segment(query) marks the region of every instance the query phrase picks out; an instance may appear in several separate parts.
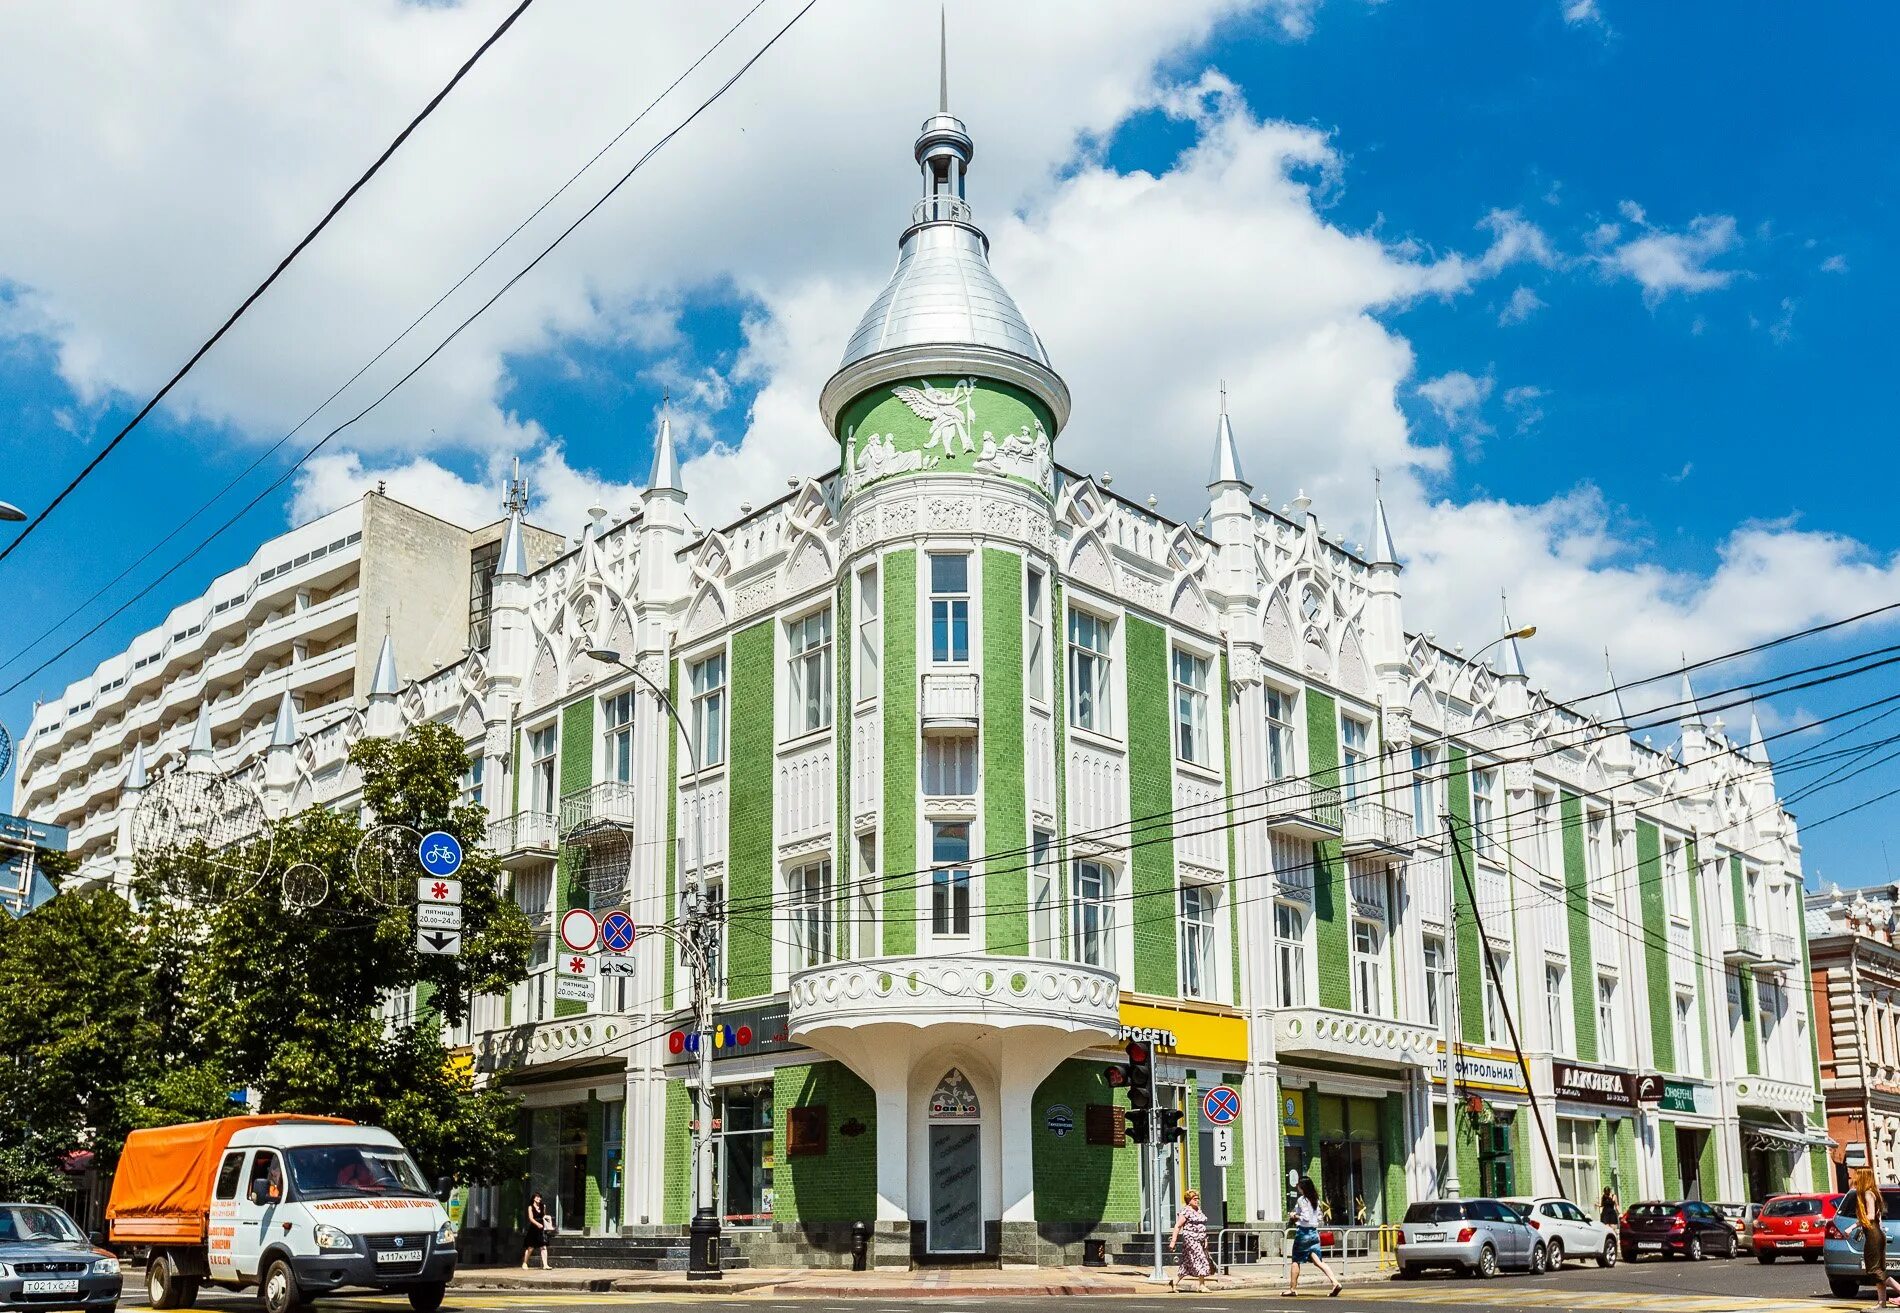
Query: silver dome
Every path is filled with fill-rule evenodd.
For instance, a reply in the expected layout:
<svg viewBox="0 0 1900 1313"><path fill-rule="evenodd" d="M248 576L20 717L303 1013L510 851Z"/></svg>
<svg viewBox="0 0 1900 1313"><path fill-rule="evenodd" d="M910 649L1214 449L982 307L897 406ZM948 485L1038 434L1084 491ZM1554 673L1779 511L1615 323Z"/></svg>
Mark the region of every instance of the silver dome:
<svg viewBox="0 0 1900 1313"><path fill-rule="evenodd" d="M840 365L841 369L881 352L919 345L962 345L988 347L1023 356L1052 371L1053 366L1041 342L992 271L987 259L987 241L978 230L964 222L927 219L904 234L897 265L882 293L870 305L849 340Z"/></svg>

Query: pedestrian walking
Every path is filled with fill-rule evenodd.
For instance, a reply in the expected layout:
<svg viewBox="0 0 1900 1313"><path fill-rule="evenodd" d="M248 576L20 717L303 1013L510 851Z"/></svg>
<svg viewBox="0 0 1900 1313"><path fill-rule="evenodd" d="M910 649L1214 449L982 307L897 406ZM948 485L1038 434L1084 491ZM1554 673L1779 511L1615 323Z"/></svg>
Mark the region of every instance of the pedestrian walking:
<svg viewBox="0 0 1900 1313"><path fill-rule="evenodd" d="M1213 1270L1207 1249L1207 1219L1200 1207L1200 1192L1190 1188L1183 1194L1183 1206L1169 1240L1170 1250L1179 1245L1179 1273L1170 1283L1171 1290L1180 1291L1183 1279L1194 1278L1198 1281L1197 1291L1204 1289Z"/></svg>
<svg viewBox="0 0 1900 1313"><path fill-rule="evenodd" d="M1855 1170L1850 1179L1854 1189L1855 1215L1862 1232L1863 1260L1864 1272L1875 1281L1876 1307L1885 1308L1890 1306L1890 1292L1900 1295L1900 1283L1887 1274L1886 1255L1886 1239L1882 1224L1884 1216L1884 1201L1874 1172L1866 1167Z"/></svg>
<svg viewBox="0 0 1900 1313"><path fill-rule="evenodd" d="M1620 1225L1620 1207L1614 1189L1606 1186L1602 1192L1599 1207L1599 1223L1615 1231Z"/></svg>
<svg viewBox="0 0 1900 1313"><path fill-rule="evenodd" d="M1338 1277L1319 1256L1321 1246L1320 1227L1321 1220L1318 1193L1310 1177L1301 1177L1297 1184L1297 1196L1294 1202L1291 1221L1294 1229L1293 1247L1288 1270L1288 1288L1281 1293L1287 1297L1296 1297L1301 1265L1310 1262L1333 1283L1328 1297L1339 1296L1342 1287Z"/></svg>
<svg viewBox="0 0 1900 1313"><path fill-rule="evenodd" d="M522 1265L523 1270L530 1268L530 1258L538 1249L543 1270L549 1268L547 1244L555 1228L547 1212L543 1196L540 1192L534 1192L528 1204L526 1214L525 1247Z"/></svg>

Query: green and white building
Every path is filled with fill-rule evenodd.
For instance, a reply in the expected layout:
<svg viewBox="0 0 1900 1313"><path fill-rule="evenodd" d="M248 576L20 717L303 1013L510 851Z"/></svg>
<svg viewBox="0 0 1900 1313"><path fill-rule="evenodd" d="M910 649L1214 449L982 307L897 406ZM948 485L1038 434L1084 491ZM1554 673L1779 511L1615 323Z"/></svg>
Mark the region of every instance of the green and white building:
<svg viewBox="0 0 1900 1313"><path fill-rule="evenodd" d="M628 973L582 985L564 975L555 926L568 908L624 909L648 925L676 921L696 869L721 920L714 1060L717 1206L739 1251L768 1262L848 1262L851 1224L874 1223L874 1261L1077 1261L1088 1238L1122 1246L1191 1181L1217 1221L1278 1236L1291 1169L1314 1176L1337 1224L1386 1222L1441 1190L1448 1138L1465 1192L1732 1198L1821 1180L1813 1038L1803 989L1800 845L1759 738L1739 746L1689 698L1672 752L1633 742L1613 693L1566 706L1531 685L1513 640L1479 663L1405 628L1402 564L1380 504L1366 550L1349 550L1303 496L1278 512L1255 501L1225 408L1171 441L1210 466L1207 503L1173 520L1059 464L1071 398L1053 359L993 273L964 185L974 146L961 121L940 111L915 145L923 186L888 286L867 311L816 403L840 455L777 501L716 528L695 522L665 423L647 489L624 521L598 514L567 552L532 569L518 516L506 525L488 599L486 644L411 683L379 664L368 706L311 743L289 718L247 765L277 800L341 798L352 785L333 769L348 738L434 717L459 726L517 898L544 931L529 981L479 1005L463 1041L479 1074L520 1094L533 1145L532 1183L555 1200L563 1235L636 1241L685 1225L692 1200L689 972L660 935L638 943ZM1120 1133L1103 1073L1130 1034L1155 1039L1163 1101L1188 1109L1191 1132L1154 1182ZM470 1234L518 1226L518 1191L477 1191ZM1243 1113L1229 1136L1201 1124L1199 1096L1216 1083L1237 1089ZM667 690L693 733L680 736L657 697L603 649ZM1460 1043L1447 1135L1444 1034Z"/></svg>

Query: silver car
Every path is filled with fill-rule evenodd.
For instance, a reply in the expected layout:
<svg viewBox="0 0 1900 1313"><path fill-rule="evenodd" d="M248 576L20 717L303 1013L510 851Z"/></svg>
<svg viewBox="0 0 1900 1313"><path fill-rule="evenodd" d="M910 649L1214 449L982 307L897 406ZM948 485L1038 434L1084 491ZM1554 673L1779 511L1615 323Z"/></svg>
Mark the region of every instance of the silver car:
<svg viewBox="0 0 1900 1313"><path fill-rule="evenodd" d="M1545 1271L1548 1252L1544 1238L1512 1207L1496 1199L1422 1201L1409 1206L1401 1225L1396 1254L1399 1278L1407 1280L1432 1267L1447 1267L1485 1278L1493 1277L1503 1268L1520 1268L1534 1274Z"/></svg>
<svg viewBox="0 0 1900 1313"><path fill-rule="evenodd" d="M1511 1197L1501 1201L1516 1209L1544 1239L1547 1251L1547 1265L1552 1271L1560 1269L1566 1259L1593 1260L1601 1267L1614 1266L1618 1257L1618 1240L1614 1231L1587 1215L1578 1204L1559 1197Z"/></svg>
<svg viewBox="0 0 1900 1313"><path fill-rule="evenodd" d="M83 1309L107 1313L116 1308L123 1284L118 1262L112 1254L94 1245L63 1210L55 1207L21 1203L0 1203L0 1309Z"/></svg>
<svg viewBox="0 0 1900 1313"><path fill-rule="evenodd" d="M1854 1195L1848 1194L1838 1197L1836 1214L1825 1224L1823 1249L1825 1270L1830 1291L1839 1299L1857 1298L1862 1285L1868 1281L1864 1269L1862 1229L1857 1220ZM1883 1209L1882 1229L1889 1255L1900 1249L1900 1189L1885 1185L1881 1189Z"/></svg>

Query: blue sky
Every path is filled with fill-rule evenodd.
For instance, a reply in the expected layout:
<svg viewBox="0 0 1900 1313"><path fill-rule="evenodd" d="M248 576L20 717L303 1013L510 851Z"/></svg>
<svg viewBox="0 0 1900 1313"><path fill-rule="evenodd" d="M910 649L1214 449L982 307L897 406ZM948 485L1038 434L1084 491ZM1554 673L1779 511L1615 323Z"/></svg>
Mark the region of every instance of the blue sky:
<svg viewBox="0 0 1900 1313"><path fill-rule="evenodd" d="M1605 641L1628 678L1900 597L1883 469L1896 167L1883 67L1897 23L1868 9L1564 0L1438 6L1412 0L1017 7L971 0L950 4L953 100L979 143L970 194L995 242L995 262L1078 393L1077 417L1058 454L1193 519L1218 378L1227 377L1250 476L1275 505L1305 488L1352 539L1364 535L1373 466L1383 469L1407 573L1408 622L1478 644L1494 633L1498 589L1542 632L1524 651L1535 681L1562 695L1596 688ZM572 533L592 497L622 508L643 478L661 390L673 391L699 515L719 520L828 458L814 399L856 315L884 276L913 182L908 142L930 104L935 10L823 0L780 49L436 367L157 590L0 701L8 727L292 518L336 504L377 480L470 521L493 510L500 468L517 453L534 468L542 518ZM0 498L36 508L182 358L499 17L495 4L425 8L354 0L291 31L260 10L213 31L161 7L100 37L82 9L24 6L0 18L0 70L30 109L0 160L17 184L1 206ZM1 662L115 574L367 359L745 10L716 3L635 32L612 6L534 12L184 391L181 405L154 418L0 572L9 600ZM1813 833L1806 865L1846 884L1888 878L1880 831L1900 810L1890 802ZM793 11L775 0L604 163L622 166ZM1764 705L1771 732L1892 692L1884 671ZM1800 808L1813 819L1900 784L1885 767L1822 790ZM3 688L100 618L124 590L0 673ZM1887 628L1776 656L1783 669L1887 641ZM545 238L606 184L591 173L526 236ZM432 322L385 365L403 369L453 321ZM132 576L143 583L202 535L191 531ZM1777 667L1760 663L1701 677L1714 687Z"/></svg>

